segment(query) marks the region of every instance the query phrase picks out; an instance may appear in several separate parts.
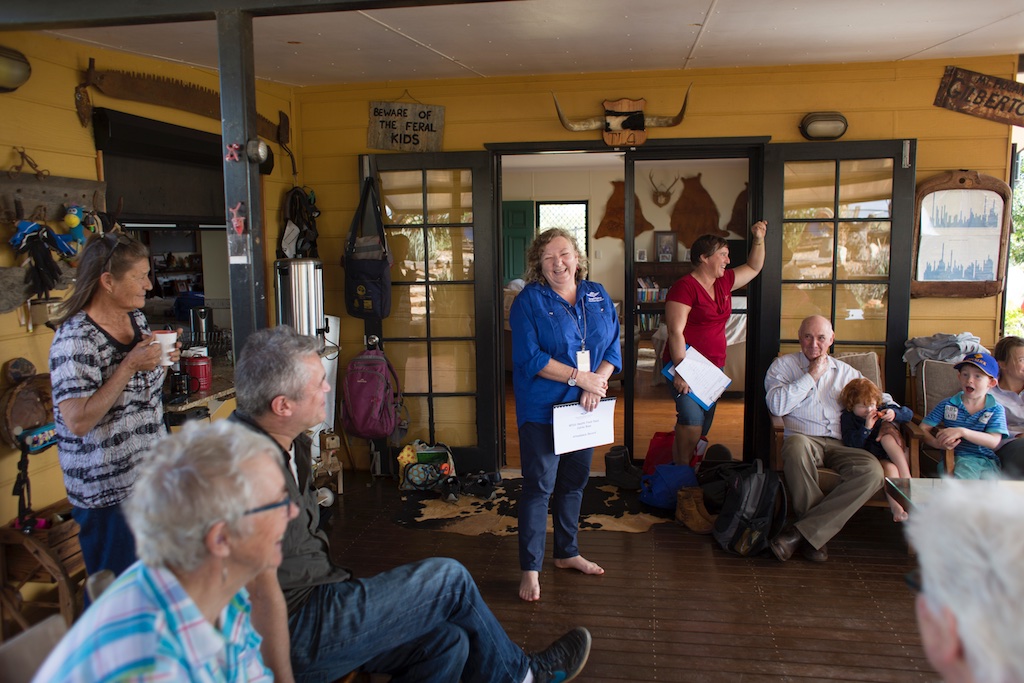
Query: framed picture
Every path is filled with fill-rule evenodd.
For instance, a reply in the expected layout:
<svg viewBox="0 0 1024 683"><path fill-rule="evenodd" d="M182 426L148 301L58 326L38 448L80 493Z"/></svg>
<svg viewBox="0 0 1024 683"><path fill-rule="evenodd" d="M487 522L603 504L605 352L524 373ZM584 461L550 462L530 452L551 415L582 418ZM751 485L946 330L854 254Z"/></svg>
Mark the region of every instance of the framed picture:
<svg viewBox="0 0 1024 683"><path fill-rule="evenodd" d="M636 262L647 262L648 258L647 249L638 249L636 256Z"/></svg>
<svg viewBox="0 0 1024 683"><path fill-rule="evenodd" d="M674 231L655 231L654 234L656 254L657 253L657 262L676 262L678 243Z"/></svg>
<svg viewBox="0 0 1024 683"><path fill-rule="evenodd" d="M916 193L915 224L916 228L911 297L991 297L1003 291L1010 223L1010 187L1002 180L973 171L959 170L946 172L922 182Z"/></svg>

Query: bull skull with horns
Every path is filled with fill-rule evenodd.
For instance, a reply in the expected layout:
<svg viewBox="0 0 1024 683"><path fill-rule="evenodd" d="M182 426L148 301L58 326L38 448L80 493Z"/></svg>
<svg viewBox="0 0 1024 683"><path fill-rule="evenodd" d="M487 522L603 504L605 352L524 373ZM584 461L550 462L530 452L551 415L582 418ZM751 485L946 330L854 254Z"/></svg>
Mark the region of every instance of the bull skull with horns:
<svg viewBox="0 0 1024 683"><path fill-rule="evenodd" d="M684 117L690 88L688 88L679 112L674 116L653 116L645 115L644 110L646 103L644 99L637 100L623 99L603 102L605 113L603 117L598 116L570 122L561 109L556 96L552 94L560 122L568 130L574 132L603 129L603 138L608 146L634 146L643 144L647 137L646 128L671 127L680 124Z"/></svg>

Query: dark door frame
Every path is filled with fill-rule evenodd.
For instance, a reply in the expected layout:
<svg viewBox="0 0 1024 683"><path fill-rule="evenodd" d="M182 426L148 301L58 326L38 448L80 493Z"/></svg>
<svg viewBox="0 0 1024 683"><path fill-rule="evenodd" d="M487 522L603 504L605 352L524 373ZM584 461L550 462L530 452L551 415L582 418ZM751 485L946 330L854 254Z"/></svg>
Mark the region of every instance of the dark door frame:
<svg viewBox="0 0 1024 683"><path fill-rule="evenodd" d="M761 315L756 337L764 342L756 344L752 354L748 349L748 375L762 378L759 382L761 398L754 409L752 436L766 450L771 438L770 418L763 397L763 379L780 348L781 291L782 279L784 173L786 161L838 161L866 158L893 158L893 202L891 217L889 292L885 363L882 369L887 391L900 403L904 402L906 378L902 355L909 325L910 277L912 264L916 139L896 140L772 144L766 148L764 187L765 217L769 222L766 263L760 277L763 296L760 302Z"/></svg>

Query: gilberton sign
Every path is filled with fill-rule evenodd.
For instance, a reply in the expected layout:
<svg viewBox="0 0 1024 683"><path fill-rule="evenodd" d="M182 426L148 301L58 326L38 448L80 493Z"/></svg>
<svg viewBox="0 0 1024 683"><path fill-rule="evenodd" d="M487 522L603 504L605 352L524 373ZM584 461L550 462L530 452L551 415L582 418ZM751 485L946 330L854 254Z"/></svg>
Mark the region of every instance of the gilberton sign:
<svg viewBox="0 0 1024 683"><path fill-rule="evenodd" d="M1024 85L1010 80L971 71L947 65L933 105L1011 125L1024 126Z"/></svg>

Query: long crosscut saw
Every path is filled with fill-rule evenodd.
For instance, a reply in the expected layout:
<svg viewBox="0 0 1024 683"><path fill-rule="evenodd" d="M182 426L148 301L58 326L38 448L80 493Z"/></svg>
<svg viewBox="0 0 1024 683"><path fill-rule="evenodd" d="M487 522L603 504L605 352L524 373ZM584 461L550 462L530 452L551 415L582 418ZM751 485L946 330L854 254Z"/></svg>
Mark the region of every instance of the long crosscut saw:
<svg viewBox="0 0 1024 683"><path fill-rule="evenodd" d="M115 70L100 71L95 69L95 60L90 57L88 69L84 72L85 80L75 88L76 109L82 126L87 126L92 116L92 106L87 87L92 86L105 95L115 98L168 107L214 119L220 121L220 95L217 91L167 77ZM287 153L291 154L286 146L290 139L289 119L284 112L279 111L279 124L257 114L257 135L280 144Z"/></svg>

